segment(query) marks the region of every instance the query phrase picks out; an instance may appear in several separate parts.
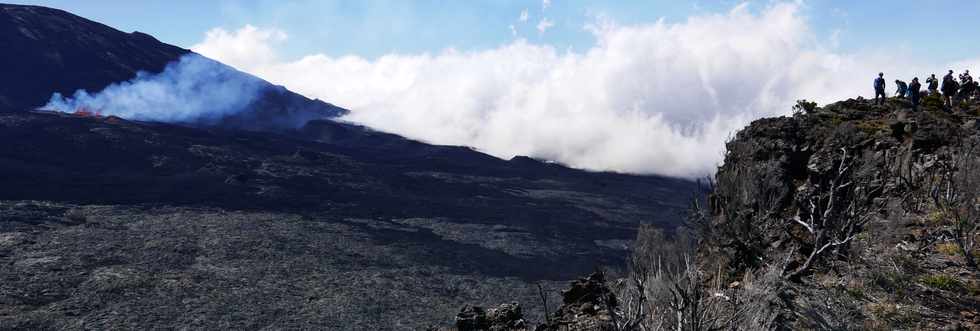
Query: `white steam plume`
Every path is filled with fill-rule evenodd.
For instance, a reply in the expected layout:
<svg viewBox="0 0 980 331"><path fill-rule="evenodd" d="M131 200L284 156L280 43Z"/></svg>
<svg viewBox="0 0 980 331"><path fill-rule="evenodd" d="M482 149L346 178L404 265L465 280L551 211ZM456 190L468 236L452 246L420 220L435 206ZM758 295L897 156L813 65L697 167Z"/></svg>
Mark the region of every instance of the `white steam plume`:
<svg viewBox="0 0 980 331"><path fill-rule="evenodd" d="M759 116L786 114L798 98L827 102L868 93L877 71L885 71L889 79L925 76L930 72L900 56L901 52L869 52L865 54L839 54L825 48L811 30L797 3L776 3L755 14L743 4L726 13L697 16L680 23L658 23L624 26L605 21L586 27L596 36L596 45L582 52L562 51L520 40L485 51L461 52L450 49L437 54L391 54L372 60L354 56L332 57L316 53L294 61L261 61L271 57L263 52L285 39L282 32L271 29L263 35L247 28L233 33L212 32L195 50L308 96L324 99L352 110L346 119L380 129L439 144L468 145L502 158L525 155L559 161L578 168L687 176L709 175L721 159L725 140L735 131ZM250 46L258 50L254 58L245 56Z"/></svg>
<svg viewBox="0 0 980 331"><path fill-rule="evenodd" d="M225 116L242 111L257 98L261 89L269 85L258 78L237 71L207 58L191 53L170 64L159 74L140 72L131 80L113 84L94 94L81 90L76 91L72 97L65 97L58 93L54 94L44 109L71 113L83 111L95 113L105 116L109 115L136 120L172 122L214 122Z"/></svg>

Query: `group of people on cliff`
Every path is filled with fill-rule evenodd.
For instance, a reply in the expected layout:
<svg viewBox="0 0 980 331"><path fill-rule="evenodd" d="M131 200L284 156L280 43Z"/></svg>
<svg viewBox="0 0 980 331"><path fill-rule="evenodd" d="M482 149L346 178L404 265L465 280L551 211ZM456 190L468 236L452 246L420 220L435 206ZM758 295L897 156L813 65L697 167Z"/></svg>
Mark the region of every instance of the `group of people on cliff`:
<svg viewBox="0 0 980 331"><path fill-rule="evenodd" d="M928 95L941 95L943 99L944 104L947 109L952 109L955 101L975 97L980 90L978 87L978 82L974 81L968 69L959 75L959 81L954 76L954 70L949 70L948 74L943 77L942 81L938 80L933 73L926 81ZM901 80L894 80L897 87L895 95L900 98L907 98L911 100L914 109L917 109L923 93L921 84L918 77L912 79L911 83L907 83ZM875 98L875 104L883 104L887 97L886 88L886 84L883 73L879 73L878 77L874 80Z"/></svg>

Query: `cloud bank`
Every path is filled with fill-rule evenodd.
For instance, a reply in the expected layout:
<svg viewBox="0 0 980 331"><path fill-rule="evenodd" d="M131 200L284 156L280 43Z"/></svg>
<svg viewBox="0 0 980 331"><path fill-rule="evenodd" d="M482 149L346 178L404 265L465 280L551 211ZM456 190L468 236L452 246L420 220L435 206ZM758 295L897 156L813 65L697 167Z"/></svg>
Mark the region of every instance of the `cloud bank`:
<svg viewBox="0 0 980 331"><path fill-rule="evenodd" d="M757 117L788 113L797 98L827 102L867 93L876 72L885 71L889 78L923 75L940 67L914 65L887 52L866 51L860 54L838 54L813 34L797 3L775 3L755 13L743 4L728 12L691 17L684 22L620 25L604 19L585 27L597 39L594 46L581 52L561 51L549 45L536 45L520 39L493 49L467 52L450 49L434 54L391 54L374 59L351 56L333 57L317 53L291 61L276 61L274 48L287 38L281 30L246 27L233 33L217 28L191 49L311 97L319 98L353 110L345 119L436 144L468 145L502 158L524 155L554 160L579 168L690 177L711 174L722 159L724 142L738 129Z"/></svg>

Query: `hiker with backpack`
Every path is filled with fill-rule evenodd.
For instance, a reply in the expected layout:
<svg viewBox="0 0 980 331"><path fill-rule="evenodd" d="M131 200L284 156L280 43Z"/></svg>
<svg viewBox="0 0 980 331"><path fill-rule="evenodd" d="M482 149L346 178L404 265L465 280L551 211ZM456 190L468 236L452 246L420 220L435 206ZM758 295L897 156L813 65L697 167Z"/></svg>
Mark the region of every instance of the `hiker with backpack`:
<svg viewBox="0 0 980 331"><path fill-rule="evenodd" d="M908 84L903 81L899 80L895 80L895 84L897 85L896 95L900 98L906 98L906 95L908 91Z"/></svg>
<svg viewBox="0 0 980 331"><path fill-rule="evenodd" d="M918 104L919 106L921 84L919 82L918 77L915 77L909 85L908 87L909 89L908 93L913 105L913 110L918 110Z"/></svg>
<svg viewBox="0 0 980 331"><path fill-rule="evenodd" d="M885 91L886 85L885 81L883 77L883 73L879 73L878 78L874 79L875 99L875 104L883 104L887 96ZM879 102L879 96L882 97Z"/></svg>
<svg viewBox="0 0 980 331"><path fill-rule="evenodd" d="M953 75L953 70L949 70L948 74L944 76L941 89L943 94L944 104L947 108L952 108L953 104L953 96L957 93L959 89L959 85L956 81Z"/></svg>
<svg viewBox="0 0 980 331"><path fill-rule="evenodd" d="M967 100L972 98L976 90L976 83L973 79L969 72L969 70L965 70L964 73L959 76L960 80L960 90L957 96L959 100Z"/></svg>
<svg viewBox="0 0 980 331"><path fill-rule="evenodd" d="M939 81L935 75L936 74L931 74L931 75L926 81L928 85L927 89L928 89L930 95L934 95L938 94L938 91Z"/></svg>

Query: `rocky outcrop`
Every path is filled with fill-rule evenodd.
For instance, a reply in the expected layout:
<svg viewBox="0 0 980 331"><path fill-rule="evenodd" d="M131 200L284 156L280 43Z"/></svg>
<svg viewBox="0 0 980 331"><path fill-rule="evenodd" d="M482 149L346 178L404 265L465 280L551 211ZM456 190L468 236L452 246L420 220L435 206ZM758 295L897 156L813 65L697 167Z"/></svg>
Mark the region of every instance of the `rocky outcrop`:
<svg viewBox="0 0 980 331"><path fill-rule="evenodd" d="M882 106L860 98L839 102L792 116L757 120L736 135L727 145L726 159L716 175L716 185L711 195L711 222L700 231L705 238L699 257L707 270L723 270L718 284L740 279L747 273L777 264L794 289L785 294L787 313L782 322L795 328L822 328L820 321L844 321L848 324L865 323L865 328L931 328L956 323L977 327L970 321L961 320L960 311L973 312L980 306L976 273L967 256L958 252L956 237L972 235L961 233L961 224L978 220L954 216L941 195L978 172L972 164L980 164L977 103L967 100L951 111L943 108L929 96L917 111L904 99L891 99ZM855 302L835 313L816 309L815 298L831 298L835 301ZM965 213L976 208L966 199L952 211ZM898 321L896 308L908 318ZM960 191L952 200L969 193Z"/></svg>
<svg viewBox="0 0 980 331"><path fill-rule="evenodd" d="M678 277L665 277L634 273L616 283L621 303L599 273L575 281L562 293L563 305L535 330L582 330L645 329L713 327L736 330L780 329L847 330L927 329L980 330L980 280L975 263L980 254L974 242L980 235L980 108L974 100L965 100L952 110L944 109L938 96L928 96L917 111L904 99L890 99L883 106L858 98L819 107L811 104L792 116L759 119L741 131L727 145L725 161L716 174L706 210L693 214L688 225L697 241L690 264L685 264ZM683 255L657 243L634 255L634 263L651 263L651 257ZM647 282L629 290L635 276Z"/></svg>
<svg viewBox="0 0 980 331"><path fill-rule="evenodd" d="M432 330L473 331L524 331L528 330L543 331L589 331L616 330L614 317L618 302L615 294L608 286L603 272L597 271L584 278L578 279L570 282L569 287L561 292L562 303L557 310L548 316L535 327L531 328L529 322L525 321L519 303L502 304L498 307L490 308L467 305L462 308L455 318L455 327L451 329L445 329L433 328Z"/></svg>
<svg viewBox="0 0 980 331"><path fill-rule="evenodd" d="M863 211L886 213L887 201L904 197L913 189L910 176L921 177L934 165L940 154L954 152L967 139L980 133L970 124L975 114L967 113L949 114L940 110L912 111L904 100L891 100L884 106L877 106L864 99L852 99L823 107L810 114L757 120L737 134L736 138L728 143L725 161L716 174L717 185L711 197L716 214L712 247L723 250L733 272L738 273L782 252L799 243L800 235L794 231L800 220L813 210L810 204L837 177L860 186L848 202L864 203Z"/></svg>
<svg viewBox="0 0 980 331"><path fill-rule="evenodd" d="M617 302L616 296L607 286L605 276L602 272L595 272L587 277L573 281L568 289L562 291L562 304L546 323L537 327L535 331L550 331L567 330L571 331L602 330L614 330L615 325L613 320Z"/></svg>
<svg viewBox="0 0 980 331"><path fill-rule="evenodd" d="M502 304L498 307L486 309L478 306L464 306L455 318L456 331L519 331L528 330L520 305L516 303L510 304Z"/></svg>

